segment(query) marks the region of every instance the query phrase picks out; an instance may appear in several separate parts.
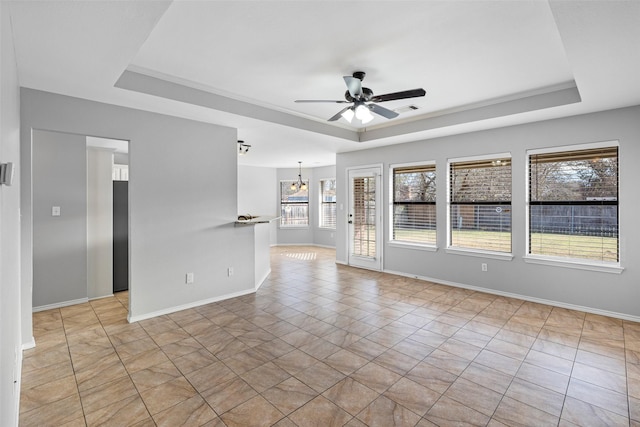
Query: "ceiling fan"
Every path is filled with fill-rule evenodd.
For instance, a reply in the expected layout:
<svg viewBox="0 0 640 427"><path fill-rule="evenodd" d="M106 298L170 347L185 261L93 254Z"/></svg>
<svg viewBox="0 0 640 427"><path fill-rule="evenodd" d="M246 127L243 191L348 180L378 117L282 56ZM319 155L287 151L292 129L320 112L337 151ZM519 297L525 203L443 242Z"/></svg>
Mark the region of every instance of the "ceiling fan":
<svg viewBox="0 0 640 427"><path fill-rule="evenodd" d="M296 100L297 103L316 103L320 102L339 103L353 103L353 105L346 107L335 115L328 119L328 121L335 121L343 117L351 124L354 117L358 119L364 124L373 120L372 112L388 119L398 117L398 113L376 104L381 102L425 96L425 90L421 88L379 95L374 95L372 90L361 85L366 73L362 71L356 71L350 76L343 77L347 87L345 94L345 100Z"/></svg>

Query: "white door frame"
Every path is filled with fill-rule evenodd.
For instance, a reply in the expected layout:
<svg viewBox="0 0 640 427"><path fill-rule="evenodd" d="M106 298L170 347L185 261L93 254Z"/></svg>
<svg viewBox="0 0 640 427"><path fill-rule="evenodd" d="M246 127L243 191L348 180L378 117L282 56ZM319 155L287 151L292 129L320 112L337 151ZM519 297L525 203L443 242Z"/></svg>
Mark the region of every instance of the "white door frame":
<svg viewBox="0 0 640 427"><path fill-rule="evenodd" d="M347 246L347 262L350 266L365 268L377 271L382 271L383 265L383 202L382 184L383 164L376 164L346 168L347 186ZM350 222L350 215L353 215L353 178L363 176L375 176L376 180L375 195L375 257L366 257L354 255L352 249L353 245L354 229Z"/></svg>

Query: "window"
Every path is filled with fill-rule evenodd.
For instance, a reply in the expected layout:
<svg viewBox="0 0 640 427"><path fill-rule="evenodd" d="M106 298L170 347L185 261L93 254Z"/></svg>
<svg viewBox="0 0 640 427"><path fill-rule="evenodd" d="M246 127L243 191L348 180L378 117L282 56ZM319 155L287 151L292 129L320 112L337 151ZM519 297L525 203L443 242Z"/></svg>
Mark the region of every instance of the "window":
<svg viewBox="0 0 640 427"><path fill-rule="evenodd" d="M450 161L449 202L449 247L454 248L476 249L488 251L511 253L511 189L512 185L511 170L511 158L507 155L501 155L493 158L481 158Z"/></svg>
<svg viewBox="0 0 640 427"><path fill-rule="evenodd" d="M398 242L405 242L417 244L436 245L436 175L435 164L424 164L413 166L401 166L392 168L393 186L392 192L393 196L392 217L392 240Z"/></svg>
<svg viewBox="0 0 640 427"><path fill-rule="evenodd" d="M309 223L309 198L308 181L302 181L306 184L304 189L296 186L297 181L281 181L281 210L280 227L284 228L289 227L306 227Z"/></svg>
<svg viewBox="0 0 640 427"><path fill-rule="evenodd" d="M619 258L618 209L618 146L610 146L587 148L592 146L587 146L583 149L556 151L529 151L529 246L528 251L530 255L618 263Z"/></svg>
<svg viewBox="0 0 640 427"><path fill-rule="evenodd" d="M334 179L320 180L320 196L321 200L320 207L320 221L319 226L322 228L336 229L336 180Z"/></svg>

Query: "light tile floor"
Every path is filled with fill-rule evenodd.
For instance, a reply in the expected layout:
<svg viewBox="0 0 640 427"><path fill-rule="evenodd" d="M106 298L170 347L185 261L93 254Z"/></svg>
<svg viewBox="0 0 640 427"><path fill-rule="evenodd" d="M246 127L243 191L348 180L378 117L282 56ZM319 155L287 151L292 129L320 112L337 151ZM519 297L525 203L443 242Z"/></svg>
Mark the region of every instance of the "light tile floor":
<svg viewBox="0 0 640 427"><path fill-rule="evenodd" d="M131 324L126 323L127 293L79 305L33 314L37 347L24 353L20 426L154 426L413 426L490 425L570 426L623 425L640 426L640 324L401 277L336 265L333 250L313 247L279 247L272 250L272 274L257 293Z"/></svg>

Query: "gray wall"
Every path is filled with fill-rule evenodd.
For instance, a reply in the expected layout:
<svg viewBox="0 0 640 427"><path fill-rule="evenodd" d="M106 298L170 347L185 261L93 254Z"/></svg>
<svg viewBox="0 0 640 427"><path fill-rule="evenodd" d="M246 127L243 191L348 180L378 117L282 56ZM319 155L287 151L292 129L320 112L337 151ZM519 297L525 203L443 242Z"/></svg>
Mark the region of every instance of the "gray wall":
<svg viewBox="0 0 640 427"><path fill-rule="evenodd" d="M22 219L22 267L23 289L31 287L33 280L32 262L33 210L31 199L32 171L29 164L32 157L31 128L125 140L129 140L130 258L130 319L136 320L230 296L254 291L254 273L252 268L244 268L236 262L242 259L242 254L254 250L250 229L234 226L237 210L237 133L234 129L105 104L22 88L21 94L21 155L23 160ZM184 277L187 272L195 273L195 284L186 285ZM23 302L26 317L30 316L31 301ZM227 267L236 267L234 276L227 276Z"/></svg>
<svg viewBox="0 0 640 427"><path fill-rule="evenodd" d="M12 162L16 168L13 186L0 186L0 374L0 426L18 426L18 406L20 390L20 378L22 354L21 349L22 344L21 329L23 325L28 331L26 341L31 341L31 315L30 311L25 315L28 319L23 322L20 311L21 292L20 285L20 155L19 87L16 62L14 52L8 1L0 3L0 163Z"/></svg>
<svg viewBox="0 0 640 427"><path fill-rule="evenodd" d="M78 300L87 299L87 187L86 136L57 132L33 131L32 165L33 179L33 307L39 307ZM52 206L61 207L61 216L52 216Z"/></svg>
<svg viewBox="0 0 640 427"><path fill-rule="evenodd" d="M327 230L319 228L319 197L319 181L323 179L335 178L335 166L327 166L329 167L311 168L302 168L302 179L309 182L309 226L305 228L278 228L277 233L277 244L282 245L295 245L314 244L331 247L335 247L335 230ZM279 211L280 205L280 181L287 180L298 180L299 168L283 168L277 170L277 174L275 199Z"/></svg>
<svg viewBox="0 0 640 427"><path fill-rule="evenodd" d="M640 106L541 122L385 147L337 155L338 204L347 202L346 167L384 163L384 206L389 206L388 184L389 164L435 160L438 174L437 207L439 251L432 252L389 246L389 209L384 210L384 235L383 268L387 271L428 278L446 283L478 287L494 292L525 296L530 299L546 300L565 305L581 307L625 317L640 318L640 266L637 262L640 257L640 224L635 218L640 206L636 185L640 180L640 170L637 166L640 154ZM526 252L525 230L526 170L526 150L619 139L621 263L625 270L620 274L615 274L527 263L522 259ZM512 198L513 260L507 261L446 253L446 164L448 158L479 155L509 151L512 156L513 193ZM336 255L338 262L347 263L347 234L346 219L338 214ZM481 263L488 263L488 272L481 272Z"/></svg>

